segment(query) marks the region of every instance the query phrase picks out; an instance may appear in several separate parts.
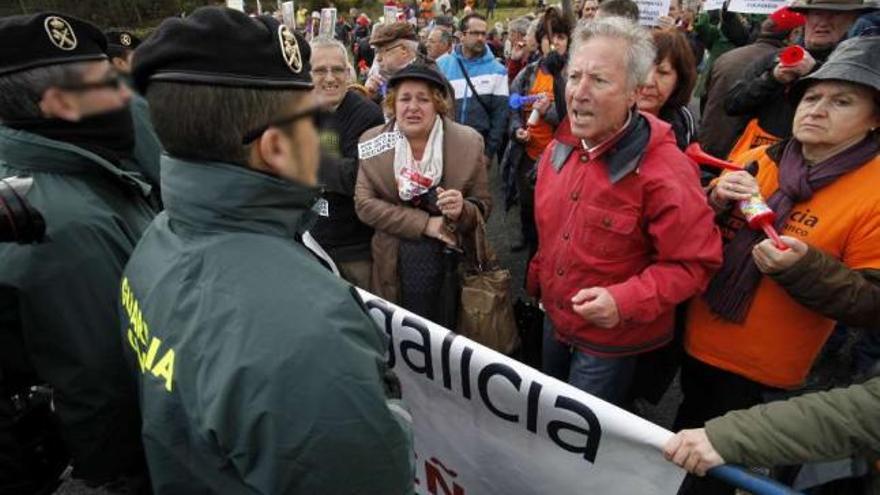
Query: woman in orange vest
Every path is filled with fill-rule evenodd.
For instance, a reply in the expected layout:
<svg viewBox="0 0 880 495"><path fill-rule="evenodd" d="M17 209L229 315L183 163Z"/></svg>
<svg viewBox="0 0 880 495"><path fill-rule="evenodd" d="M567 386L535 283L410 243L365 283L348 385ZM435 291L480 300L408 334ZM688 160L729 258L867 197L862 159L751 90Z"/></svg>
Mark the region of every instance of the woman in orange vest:
<svg viewBox="0 0 880 495"><path fill-rule="evenodd" d="M517 110L511 110L509 122L510 142L502 160L508 209L518 198L520 206L522 240L513 246L515 251L528 246L530 256L537 250L537 236L534 217L534 188L529 178L539 155L551 141L557 127L566 115L564 92L565 80L563 76L567 58L571 27L557 8L549 7L537 22L535 37L542 57L525 67L516 77L510 87L510 93L536 97L535 101L530 101Z"/></svg>
<svg viewBox="0 0 880 495"><path fill-rule="evenodd" d="M855 38L842 43L819 70L799 82L789 96L798 103L793 122L793 137L773 145L757 148L741 156L740 163L757 166L756 178L744 171L723 175L709 193L709 201L719 214L726 241L723 266L713 279L703 297L692 301L686 324L685 347L687 354L681 377L684 397L675 427L702 427L705 421L735 409L747 408L765 401L768 394L800 387L836 321L855 327L875 326L880 319L880 176L880 80L875 69L880 66L880 38ZM759 193L776 214L775 227L783 234L784 250L746 226L746 220L735 204ZM734 493L722 486L707 486L711 480L695 480L691 493Z"/></svg>

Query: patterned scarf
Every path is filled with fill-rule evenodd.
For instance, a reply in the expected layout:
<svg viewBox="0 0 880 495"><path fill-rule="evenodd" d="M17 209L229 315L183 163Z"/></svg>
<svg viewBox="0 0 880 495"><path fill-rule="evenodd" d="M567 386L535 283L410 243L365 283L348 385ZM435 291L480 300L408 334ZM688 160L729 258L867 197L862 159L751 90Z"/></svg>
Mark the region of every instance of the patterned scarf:
<svg viewBox="0 0 880 495"><path fill-rule="evenodd" d="M443 174L443 137L444 133L442 118L437 114L421 160L416 162L408 140L404 137L398 140L395 146L393 165L399 196L404 201L409 201L416 197L420 196L439 183ZM397 123L393 126L395 133L399 131Z"/></svg>

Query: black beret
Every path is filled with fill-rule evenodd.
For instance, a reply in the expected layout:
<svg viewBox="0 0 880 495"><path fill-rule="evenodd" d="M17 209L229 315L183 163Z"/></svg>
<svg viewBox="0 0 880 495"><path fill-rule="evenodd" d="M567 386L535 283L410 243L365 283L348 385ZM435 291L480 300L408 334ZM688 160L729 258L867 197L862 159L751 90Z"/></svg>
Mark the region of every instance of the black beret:
<svg viewBox="0 0 880 495"><path fill-rule="evenodd" d="M401 83L408 80L417 80L426 82L441 90L444 96L448 97L447 82L444 76L432 68L422 63L412 63L391 76L388 81L388 87L393 88L397 86Z"/></svg>
<svg viewBox="0 0 880 495"><path fill-rule="evenodd" d="M37 14L4 17L0 18L0 75L4 75L44 66L107 59L106 52L107 42L103 33L94 25L76 18L56 13L46 12Z"/></svg>
<svg viewBox="0 0 880 495"><path fill-rule="evenodd" d="M121 29L109 29L104 32L109 46L111 47L124 49L133 50L141 44L141 40L132 31Z"/></svg>
<svg viewBox="0 0 880 495"><path fill-rule="evenodd" d="M220 7L202 7L185 18L171 18L164 21L152 36L139 46L134 55L132 75L135 89L143 95L151 81L165 81L208 85L263 89L311 89L313 85L309 66L310 48L304 39L270 16L250 17L239 11Z"/></svg>

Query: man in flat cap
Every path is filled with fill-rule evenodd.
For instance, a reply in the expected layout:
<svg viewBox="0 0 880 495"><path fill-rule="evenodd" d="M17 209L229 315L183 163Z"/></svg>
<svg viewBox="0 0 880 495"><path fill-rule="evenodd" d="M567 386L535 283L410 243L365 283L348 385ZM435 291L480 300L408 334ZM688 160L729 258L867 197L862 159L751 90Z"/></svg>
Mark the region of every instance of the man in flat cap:
<svg viewBox="0 0 880 495"><path fill-rule="evenodd" d="M775 51L757 60L747 69L742 77L730 90L725 100L725 109L729 115L748 119L748 123L730 153L731 158L758 146L774 143L791 136L795 107L786 95L789 88L799 80L817 70L825 60L846 36L848 31L860 15L877 10L880 6L875 0L796 0L789 6L790 10L802 13L806 18L802 44L805 51L803 59L792 65L781 63L778 55L779 51Z"/></svg>
<svg viewBox="0 0 880 495"><path fill-rule="evenodd" d="M313 120L319 107L311 91L310 49L303 39L270 17L250 18L235 10L207 6L182 19L167 19L140 48L134 59L134 84L148 99L156 130L166 152L162 157L163 212L155 219L124 270L120 311L127 355L139 380L145 449L154 493L367 494L410 494L413 484L409 417L394 391L399 389L384 360L385 339L367 313L353 288L320 263L327 255L313 246L306 232L313 218L312 207L318 196L319 140Z"/></svg>
<svg viewBox="0 0 880 495"><path fill-rule="evenodd" d="M61 14L43 13L0 18L0 177L26 176L33 182L25 198L44 215L47 232L43 243L24 245L0 244L0 339L0 370L7 393L0 393L0 403L13 395L26 402L35 398L31 386L47 384L54 392L52 404L74 467L73 476L93 485L134 483L144 468L135 384L125 372L116 306L122 269L142 233L155 214L147 200L151 188L130 170L134 136L128 105L130 93L106 57L106 37L93 25ZM37 493L33 490L19 488L18 493Z"/></svg>
<svg viewBox="0 0 880 495"><path fill-rule="evenodd" d="M415 62L427 65L442 74L434 61L426 58L420 53L417 32L411 24L406 22L387 23L375 26L370 39L370 43L375 49L374 67L366 81L365 86L369 96L380 105L385 95L387 80L397 72Z"/></svg>
<svg viewBox="0 0 880 495"><path fill-rule="evenodd" d="M133 120L135 135L135 142L134 155L136 162L142 166L139 170L155 189L154 197L159 198L160 177L159 166L159 157L161 153L161 146L156 135L151 122L147 103L143 96L133 92L129 103ZM135 50L142 42L131 30L116 28L112 28L104 32L107 39L107 53L114 67L124 82L132 90L131 72L132 62Z"/></svg>

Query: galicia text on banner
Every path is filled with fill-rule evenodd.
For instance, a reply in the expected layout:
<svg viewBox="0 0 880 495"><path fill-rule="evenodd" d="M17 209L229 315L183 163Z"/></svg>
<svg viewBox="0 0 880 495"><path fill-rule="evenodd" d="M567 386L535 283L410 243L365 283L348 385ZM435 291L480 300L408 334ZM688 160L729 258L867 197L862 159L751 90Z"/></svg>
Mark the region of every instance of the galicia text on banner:
<svg viewBox="0 0 880 495"><path fill-rule="evenodd" d="M359 289L360 295L374 320L389 338L388 364L401 380L403 400L412 414L416 457L416 493L427 495L469 495L499 493L510 495L596 493L675 494L685 473L662 458L661 449L671 432L480 345Z"/></svg>

